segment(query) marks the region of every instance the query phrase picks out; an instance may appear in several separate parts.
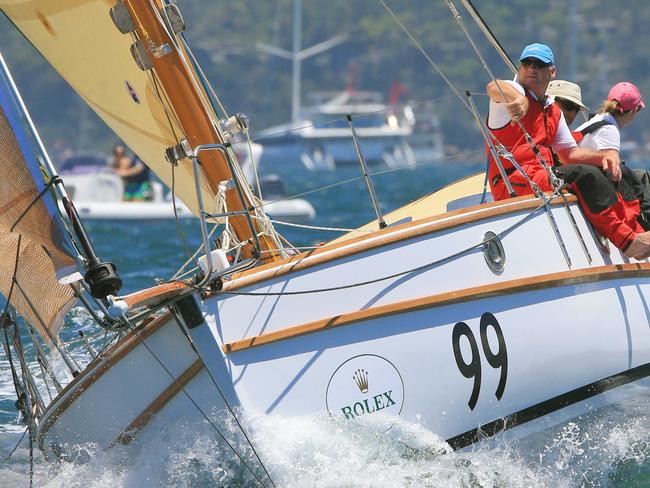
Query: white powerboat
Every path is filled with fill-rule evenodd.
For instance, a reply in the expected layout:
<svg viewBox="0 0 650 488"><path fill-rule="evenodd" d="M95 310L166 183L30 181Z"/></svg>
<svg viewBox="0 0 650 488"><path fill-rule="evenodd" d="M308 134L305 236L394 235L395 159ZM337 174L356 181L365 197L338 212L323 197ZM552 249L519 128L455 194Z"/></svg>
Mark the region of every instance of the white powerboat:
<svg viewBox="0 0 650 488"><path fill-rule="evenodd" d="M379 93L347 90L336 94L312 94L313 105L304 109L302 119L286 125L272 127L260 133L259 140L266 146L293 146L301 149L301 161L308 170L332 170L339 166L359 165L359 159L351 133L350 127L346 117L350 114L363 149L363 156L369 165L381 165L393 168L401 166L412 166L417 163L409 142L413 135L414 120L412 114L412 109L408 106L393 110L383 102Z"/></svg>
<svg viewBox="0 0 650 488"><path fill-rule="evenodd" d="M123 179L116 174L102 157L91 154L80 154L62 161L59 174L65 182L68 193L74 202L79 215L90 220L153 220L176 218L184 219L194 217L179 198L172 202L172 192L165 193L163 186L159 181L150 181L152 192L150 200L132 201L123 201L124 187ZM315 215L315 210L309 202L303 199L289 199L283 182L276 175L264 175L260 180L265 199L263 203L264 211L279 221L304 222L312 220ZM236 149L243 168L252 168L251 155L256 159L258 167L262 151L261 144L251 144L251 152L245 144L239 144ZM253 171L248 181L255 181Z"/></svg>

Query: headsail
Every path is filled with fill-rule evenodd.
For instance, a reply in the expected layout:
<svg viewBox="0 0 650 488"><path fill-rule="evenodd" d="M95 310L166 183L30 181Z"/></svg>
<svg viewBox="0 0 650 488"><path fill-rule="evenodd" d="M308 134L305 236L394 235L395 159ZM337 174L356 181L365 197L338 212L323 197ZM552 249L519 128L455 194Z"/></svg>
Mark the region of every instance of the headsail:
<svg viewBox="0 0 650 488"><path fill-rule="evenodd" d="M33 148L8 80L5 76L6 68L0 55L0 62L3 68L0 72L0 157L3 169L3 176L0 180L0 250L0 290L22 316L36 328L48 343L56 336L63 322L63 317L76 301L70 286L59 283L56 277L66 275L77 268L73 249L66 237L66 231L60 219L54 198L48 189L42 170Z"/></svg>
<svg viewBox="0 0 650 488"><path fill-rule="evenodd" d="M0 7L16 26L89 105L144 162L170 187L172 182L172 166L165 158L165 151L186 139L191 148L204 144L218 144L224 141L217 126L218 120L212 109L183 48L175 35L167 30L160 14L161 2L86 0L69 1L27 2L23 0L0 0ZM222 154L212 150L201 155L203 201L208 212L216 211L219 184L233 177ZM174 170L175 192L196 215L198 208L192 163L186 157ZM249 220L240 215L229 220L240 241L253 240L253 233L258 235L263 258L273 258L279 245L262 230L262 225L253 221L254 232L250 230ZM130 35L121 34L111 18L110 9L117 5L127 7L134 26ZM252 201L243 201L235 191L227 190L226 197L228 211L247 211L255 205ZM154 67L145 72L134 61L131 51L134 41L144 47L140 55L149 59ZM252 255L251 250L244 245L244 255Z"/></svg>

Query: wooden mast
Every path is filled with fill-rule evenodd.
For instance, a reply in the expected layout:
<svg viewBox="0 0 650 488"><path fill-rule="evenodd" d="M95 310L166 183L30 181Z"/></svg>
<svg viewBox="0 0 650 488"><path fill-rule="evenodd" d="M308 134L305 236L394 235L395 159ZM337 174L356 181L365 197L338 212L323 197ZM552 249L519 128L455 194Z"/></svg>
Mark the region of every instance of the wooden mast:
<svg viewBox="0 0 650 488"><path fill-rule="evenodd" d="M145 43L156 74L175 113L187 140L192 148L202 144L222 144L224 140L213 124L212 119L205 106L193 71L188 70L175 47L177 43L170 38L159 17L162 5L160 0L125 0L124 4L131 15L135 28L135 35ZM223 153L219 151L204 151L199 157L205 177L212 191L216 194L219 182L235 177L231 173ZM231 216L229 222L240 242L248 241L242 248L243 257L251 257L254 253L253 235L246 215ZM260 259L267 262L280 259L279 245L273 237L261 234L259 238L260 248ZM253 202L241 200L236 190L231 189L226 192L226 202L229 211L235 212L253 208ZM171 48L169 52L158 57L151 50L166 45ZM255 230L259 235L261 226L257 220L252 219ZM152 2L158 8L159 12L152 11Z"/></svg>

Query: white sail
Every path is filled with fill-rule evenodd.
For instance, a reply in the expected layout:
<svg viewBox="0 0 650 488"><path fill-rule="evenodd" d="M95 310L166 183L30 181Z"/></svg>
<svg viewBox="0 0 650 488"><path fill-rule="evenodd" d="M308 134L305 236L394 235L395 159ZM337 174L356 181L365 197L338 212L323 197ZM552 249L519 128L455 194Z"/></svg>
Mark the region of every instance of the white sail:
<svg viewBox="0 0 650 488"><path fill-rule="evenodd" d="M130 54L131 36L120 34L109 16L109 9L115 3L100 0L70 1L26 2L18 0L0 0L0 7L22 33L85 101L124 142L171 188L172 182L172 166L164 157L165 149L176 145L183 136L172 109L163 105L164 91L154 83L153 78L139 68ZM191 161L186 159L175 168L174 189L177 196L196 214L198 208ZM215 197L208 185L203 183L204 199L208 208Z"/></svg>

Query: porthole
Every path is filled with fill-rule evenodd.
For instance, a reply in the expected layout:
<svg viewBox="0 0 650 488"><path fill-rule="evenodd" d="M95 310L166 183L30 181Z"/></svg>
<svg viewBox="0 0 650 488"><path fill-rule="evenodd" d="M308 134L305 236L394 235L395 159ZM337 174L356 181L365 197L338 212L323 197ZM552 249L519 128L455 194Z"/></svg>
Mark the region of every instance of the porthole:
<svg viewBox="0 0 650 488"><path fill-rule="evenodd" d="M486 262L491 270L496 273L501 273L505 265L505 252L502 244L499 238L495 233L488 231L483 238L483 251Z"/></svg>

